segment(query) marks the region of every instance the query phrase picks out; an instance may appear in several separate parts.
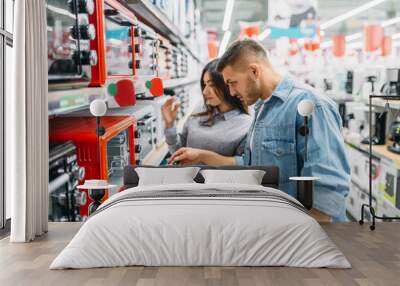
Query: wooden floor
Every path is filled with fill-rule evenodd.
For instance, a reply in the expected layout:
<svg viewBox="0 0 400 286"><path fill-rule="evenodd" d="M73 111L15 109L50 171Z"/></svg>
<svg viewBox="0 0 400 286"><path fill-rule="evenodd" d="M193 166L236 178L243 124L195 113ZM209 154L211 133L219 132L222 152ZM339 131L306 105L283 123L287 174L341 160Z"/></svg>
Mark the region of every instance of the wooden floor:
<svg viewBox="0 0 400 286"><path fill-rule="evenodd" d="M29 244L10 244L7 238L0 241L0 286L35 285L66 285L70 286L105 285L132 285L143 286L164 285L168 286L191 285L225 285L229 286L240 285L246 286L277 285L369 285L380 285L385 286L400 285L400 223L379 223L375 232L369 230L368 225L360 226L355 223L332 224L322 223L323 227L332 239L344 253L354 267L348 270L332 269L311 269L280 267L135 267L109 268L82 270L48 270L49 264L68 242L80 227L80 223L50 223L49 233L41 238Z"/></svg>

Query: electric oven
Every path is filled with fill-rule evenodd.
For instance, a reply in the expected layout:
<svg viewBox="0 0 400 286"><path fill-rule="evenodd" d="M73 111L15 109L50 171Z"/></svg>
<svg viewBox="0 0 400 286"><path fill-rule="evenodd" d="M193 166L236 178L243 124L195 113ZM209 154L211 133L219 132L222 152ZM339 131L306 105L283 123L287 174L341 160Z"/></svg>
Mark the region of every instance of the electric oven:
<svg viewBox="0 0 400 286"><path fill-rule="evenodd" d="M146 98L153 97L146 86L146 83L155 78L158 74L157 56L158 42L157 35L153 29L143 23L138 21L136 26L134 30L134 46L135 58L134 62L129 63L134 70L135 80L135 89L137 98Z"/></svg>
<svg viewBox="0 0 400 286"><path fill-rule="evenodd" d="M172 78L184 78L188 76L188 53L184 48L183 46L178 46L172 48Z"/></svg>
<svg viewBox="0 0 400 286"><path fill-rule="evenodd" d="M80 206L81 196L80 192L76 188L85 175L85 169L79 166L77 162L76 146L71 142L67 142L63 143L56 143L50 144L49 149L49 221L80 221L80 214L79 210Z"/></svg>
<svg viewBox="0 0 400 286"><path fill-rule="evenodd" d="M135 142L134 138L136 122L133 116L103 116L100 123L105 129L105 134L97 138L96 133L96 118L89 116L87 117L57 117L49 121L49 140L53 143L61 143L71 141L75 144L76 148L77 163L81 166L85 168L85 177L79 181L80 184L89 179L99 179L106 180L111 184L122 186L122 171L123 167L129 164L135 164ZM88 216L89 211L89 207L93 200L90 198L87 190L81 190L80 216L84 219ZM117 192L119 189L111 189L106 194L102 200L103 201L110 195Z"/></svg>
<svg viewBox="0 0 400 286"><path fill-rule="evenodd" d="M155 117L156 117L155 128L155 141L156 141L155 145L158 147L162 145L165 141L165 136L164 131L165 125L161 110L163 105L168 98L169 97L163 96L159 97L153 97L152 99L146 100L139 100L137 104L137 107L142 108L146 108L144 107L150 106Z"/></svg>
<svg viewBox="0 0 400 286"><path fill-rule="evenodd" d="M138 155L138 160L137 165L141 165L146 157L156 148L157 142L157 119L153 112L149 112L142 117L137 118L137 130L141 136L138 138L138 142L141 147L140 153Z"/></svg>
<svg viewBox="0 0 400 286"><path fill-rule="evenodd" d="M133 80L134 70L131 64L135 57L133 46L133 35L136 23L136 18L133 12L124 6L120 1L112 0L107 0L103 1L96 1L96 11L95 16L90 17L91 24L94 25L99 36L96 41L91 41L91 46L96 49L99 55L99 60L98 64L92 67L92 77L91 86L105 86L106 95L109 108L132 106L136 104L135 85Z"/></svg>
<svg viewBox="0 0 400 286"><path fill-rule="evenodd" d="M136 21L134 14L127 10L121 10L121 7L114 1L106 0L104 4L104 15L105 51L105 59L107 78L118 77L133 77L133 70L130 64L133 60L133 39L132 35Z"/></svg>
<svg viewBox="0 0 400 286"><path fill-rule="evenodd" d="M159 35L158 36L158 56L157 60L158 64L158 76L163 79L169 79L171 78L172 70L172 47L169 41Z"/></svg>
<svg viewBox="0 0 400 286"><path fill-rule="evenodd" d="M48 54L48 73L49 89L57 89L75 86L88 86L91 75L91 65L97 65L97 52L90 49L90 40L96 39L96 31L94 26L89 23L89 16L94 13L94 0L47 0L47 20Z"/></svg>

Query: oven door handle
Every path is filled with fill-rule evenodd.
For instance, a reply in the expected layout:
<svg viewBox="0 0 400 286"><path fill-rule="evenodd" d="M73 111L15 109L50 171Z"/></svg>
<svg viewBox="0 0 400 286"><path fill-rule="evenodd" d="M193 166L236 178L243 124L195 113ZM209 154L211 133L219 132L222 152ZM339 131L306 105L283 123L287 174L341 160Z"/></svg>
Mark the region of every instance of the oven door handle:
<svg viewBox="0 0 400 286"><path fill-rule="evenodd" d="M60 187L65 184L70 180L70 174L66 174L66 173L60 176L59 176L50 182L48 186L48 190L50 194L55 191Z"/></svg>

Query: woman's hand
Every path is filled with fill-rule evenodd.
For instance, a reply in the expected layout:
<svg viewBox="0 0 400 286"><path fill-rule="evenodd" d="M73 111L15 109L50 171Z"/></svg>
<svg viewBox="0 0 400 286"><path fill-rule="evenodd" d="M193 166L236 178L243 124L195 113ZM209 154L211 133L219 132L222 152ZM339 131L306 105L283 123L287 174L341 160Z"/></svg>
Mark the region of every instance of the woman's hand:
<svg viewBox="0 0 400 286"><path fill-rule="evenodd" d="M192 148L188 147L182 147L175 152L173 153L168 162L168 164L179 163L177 164L184 165L192 165L201 163L201 158L203 150L201 149Z"/></svg>
<svg viewBox="0 0 400 286"><path fill-rule="evenodd" d="M162 114L165 124L165 128L172 128L176 119L178 109L180 105L180 101L175 101L175 97L169 97L166 101L161 108Z"/></svg>

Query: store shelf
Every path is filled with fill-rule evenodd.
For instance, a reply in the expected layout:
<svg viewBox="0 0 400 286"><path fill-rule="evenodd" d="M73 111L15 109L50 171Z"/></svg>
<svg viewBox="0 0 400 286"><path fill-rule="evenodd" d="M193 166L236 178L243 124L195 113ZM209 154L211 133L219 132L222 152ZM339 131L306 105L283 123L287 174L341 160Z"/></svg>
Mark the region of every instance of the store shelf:
<svg viewBox="0 0 400 286"><path fill-rule="evenodd" d="M157 166L160 165L160 164L166 156L168 152L168 147L166 143L165 142L160 146L158 147L153 151L146 156L143 161L143 165L153 165Z"/></svg>
<svg viewBox="0 0 400 286"><path fill-rule="evenodd" d="M398 100L387 100L379 98L373 98L372 101L372 105L376 107L385 107L388 102L391 109L400 109L400 101ZM363 104L367 105L369 104L368 99L364 98L358 100L354 100L354 98L352 97L346 97L348 98L340 97L336 97L338 98L331 97L333 100L338 101L342 101L346 102L350 101L356 101Z"/></svg>
<svg viewBox="0 0 400 286"><path fill-rule="evenodd" d="M400 154L396 154L388 150L388 146L392 145L393 142L387 139L385 145L373 145L372 148L372 155L375 157L380 158L384 158L391 161L395 163L397 168L400 169ZM359 140L360 139L353 138L349 136L344 136L345 143L349 145L367 153L369 152L369 145L367 144L361 144Z"/></svg>
<svg viewBox="0 0 400 286"><path fill-rule="evenodd" d="M393 109L400 109L400 101L396 100L386 100L377 98L373 98L372 101L372 105L374 106L381 107L385 107L387 103L389 103L389 107Z"/></svg>
<svg viewBox="0 0 400 286"><path fill-rule="evenodd" d="M333 100L338 103L351 102L351 101L358 102L362 104L368 105L368 99L364 98L356 100L353 96L345 93L326 92L325 94ZM387 103L389 103L389 107L393 109L400 109L400 101L396 100L388 100L377 98L373 98L372 101L372 105L376 107L385 107Z"/></svg>
<svg viewBox="0 0 400 286"><path fill-rule="evenodd" d="M90 105L88 104L82 104L84 105L73 106L75 107L63 108L53 110L49 110L48 115L50 117L67 115L71 113L83 111L88 110Z"/></svg>
<svg viewBox="0 0 400 286"><path fill-rule="evenodd" d="M146 156L143 160L143 164L146 165L160 165L160 164L166 156L168 153L168 145L164 142L163 144L159 146L153 151ZM182 129L185 122L199 103L201 101L199 100L195 100L184 117L177 123L177 129L179 133Z"/></svg>
<svg viewBox="0 0 400 286"><path fill-rule="evenodd" d="M180 44L184 45L192 55L198 62L202 63L201 59L197 52L193 50L193 47L189 44L188 40L184 37L176 25L172 23L170 19L157 7L148 0L125 0L125 3L134 11L136 16L141 20L147 24L152 26L156 30L164 36L174 42Z"/></svg>
<svg viewBox="0 0 400 286"><path fill-rule="evenodd" d="M198 82L200 80L197 78L181 78L179 79L173 79L165 80L164 83L164 88L173 88L175 87L187 85Z"/></svg>
<svg viewBox="0 0 400 286"><path fill-rule="evenodd" d="M354 101L353 95L342 92L338 92L328 91L326 92L322 91L322 93L324 93L330 98L336 102L345 102Z"/></svg>
<svg viewBox="0 0 400 286"><path fill-rule="evenodd" d="M89 109L90 102L96 99L105 99L105 90L102 88L81 88L79 89L71 89L52 91L48 92L48 116L63 115L68 114L74 112L81 111Z"/></svg>

